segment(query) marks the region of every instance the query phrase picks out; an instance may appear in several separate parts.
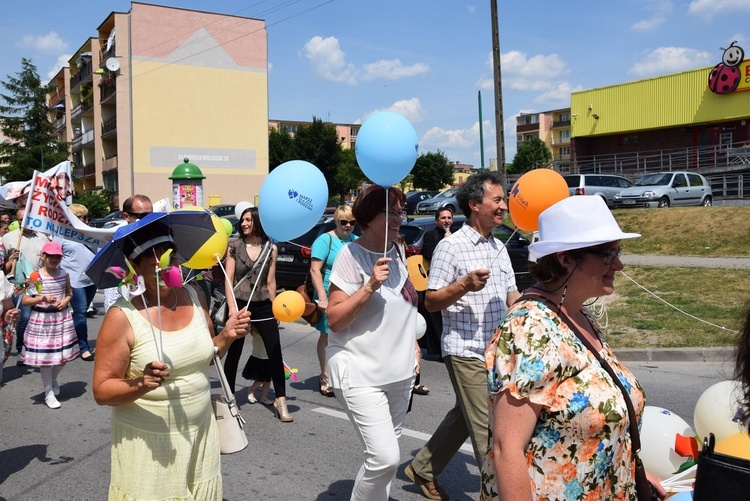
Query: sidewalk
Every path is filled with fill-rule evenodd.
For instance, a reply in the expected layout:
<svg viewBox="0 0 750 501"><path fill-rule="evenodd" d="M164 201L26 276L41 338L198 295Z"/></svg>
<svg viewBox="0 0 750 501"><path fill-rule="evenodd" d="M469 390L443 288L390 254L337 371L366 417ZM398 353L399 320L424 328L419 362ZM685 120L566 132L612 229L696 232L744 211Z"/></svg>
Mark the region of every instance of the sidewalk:
<svg viewBox="0 0 750 501"><path fill-rule="evenodd" d="M750 269L750 257L710 257L688 256L652 255L641 255L621 254L620 259L624 265L665 266L690 267L724 268L733 269Z"/></svg>

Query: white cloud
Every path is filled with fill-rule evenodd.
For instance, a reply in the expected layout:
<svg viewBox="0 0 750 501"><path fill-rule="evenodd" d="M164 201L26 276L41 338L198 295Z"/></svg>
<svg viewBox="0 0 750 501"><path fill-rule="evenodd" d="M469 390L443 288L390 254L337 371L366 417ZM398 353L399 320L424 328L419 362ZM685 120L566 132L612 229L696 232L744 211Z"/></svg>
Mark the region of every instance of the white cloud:
<svg viewBox="0 0 750 501"><path fill-rule="evenodd" d="M409 77L430 72L429 66L423 63L419 63L409 66L404 66L402 62L398 59L391 60L379 60L374 63L364 64L361 80L368 80L384 79L395 80L401 78Z"/></svg>
<svg viewBox="0 0 750 501"><path fill-rule="evenodd" d="M750 12L750 3L746 0L692 0L688 8L688 13L705 19L710 20L717 15L735 12Z"/></svg>
<svg viewBox="0 0 750 501"><path fill-rule="evenodd" d="M315 36L304 45L303 53L311 63L313 72L325 80L336 82L342 82L350 84L356 84L355 69L353 65L346 62L345 53L341 50L338 40L334 37L323 38L319 36Z"/></svg>
<svg viewBox="0 0 750 501"><path fill-rule="evenodd" d="M570 94L584 89L581 85L574 87L568 82L559 82L556 87L542 94L535 98L534 102L553 106L568 107L570 106Z"/></svg>
<svg viewBox="0 0 750 501"><path fill-rule="evenodd" d="M474 14L476 12L477 8L477 6L475 5L470 5L466 7L468 8L467 9L470 14Z"/></svg>
<svg viewBox="0 0 750 501"><path fill-rule="evenodd" d="M68 48L68 44L62 40L56 32L52 31L44 35L40 35L36 36L32 35L26 35L16 45L21 48L26 49L30 49L41 53L54 55L67 50Z"/></svg>
<svg viewBox="0 0 750 501"><path fill-rule="evenodd" d="M467 148L476 144L479 138L478 129L478 121L467 129L457 129L449 130L438 127L433 127L426 132L422 137L420 141L420 151L432 151L438 148L442 150L461 148ZM489 125L489 120L485 122Z"/></svg>
<svg viewBox="0 0 750 501"><path fill-rule="evenodd" d="M559 55L555 54L545 55L536 55L528 58L526 54L519 51L511 51L501 55L502 74L516 75L527 78L533 77L550 79L561 75L568 72L569 70L565 62L561 60ZM492 59L490 54L490 64L492 64Z"/></svg>
<svg viewBox="0 0 750 501"><path fill-rule="evenodd" d="M393 103L390 107L374 110L368 113L361 118L356 120L355 123L362 123L371 116L379 112L388 110L396 112L402 115L412 123L419 123L424 119L425 113L419 99L415 97L407 100L403 100Z"/></svg>
<svg viewBox="0 0 750 501"><path fill-rule="evenodd" d="M653 51L644 58L637 62L630 68L629 73L638 77L647 77L672 73L700 67L711 64L712 58L708 52L688 48L676 47L659 47Z"/></svg>
<svg viewBox="0 0 750 501"><path fill-rule="evenodd" d="M339 41L336 37L323 38L319 36L313 36L305 45L303 49L303 55L310 61L313 73L325 80L344 83L355 86L359 80L369 81L381 79L393 80L410 77L430 72L429 65L422 63L417 63L410 65L405 65L398 59L387 60L383 59L370 63L365 64L360 68L347 61L345 52L341 49Z"/></svg>
<svg viewBox="0 0 750 501"><path fill-rule="evenodd" d="M64 54L59 56L55 64L51 70L47 74L47 78L50 80L55 77L62 68L68 66L68 62L72 56L72 54Z"/></svg>
<svg viewBox="0 0 750 501"><path fill-rule="evenodd" d="M642 20L632 25L631 29L638 31L652 31L667 21L668 17L672 12L674 8L674 3L670 0L649 0L645 9L653 12L651 17Z"/></svg>

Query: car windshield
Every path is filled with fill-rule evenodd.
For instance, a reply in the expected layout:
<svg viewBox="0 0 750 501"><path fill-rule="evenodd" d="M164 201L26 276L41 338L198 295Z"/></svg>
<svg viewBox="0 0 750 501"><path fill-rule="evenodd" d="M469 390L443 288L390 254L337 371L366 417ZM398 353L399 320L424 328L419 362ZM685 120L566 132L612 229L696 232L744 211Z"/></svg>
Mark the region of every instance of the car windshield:
<svg viewBox="0 0 750 501"><path fill-rule="evenodd" d="M653 174L647 175L643 177L636 182L636 186L666 186L670 184L672 177L672 173L668 173L664 174Z"/></svg>
<svg viewBox="0 0 750 501"><path fill-rule="evenodd" d="M407 246L414 244L420 237L424 232L421 228L414 226L400 226L399 233L403 238Z"/></svg>
<svg viewBox="0 0 750 501"><path fill-rule="evenodd" d="M457 188L449 188L434 197L435 198L449 198L454 196L457 190Z"/></svg>
<svg viewBox="0 0 750 501"><path fill-rule="evenodd" d="M569 188L575 188L579 186L580 182L580 176L576 175L571 175L569 176L564 176L564 178Z"/></svg>

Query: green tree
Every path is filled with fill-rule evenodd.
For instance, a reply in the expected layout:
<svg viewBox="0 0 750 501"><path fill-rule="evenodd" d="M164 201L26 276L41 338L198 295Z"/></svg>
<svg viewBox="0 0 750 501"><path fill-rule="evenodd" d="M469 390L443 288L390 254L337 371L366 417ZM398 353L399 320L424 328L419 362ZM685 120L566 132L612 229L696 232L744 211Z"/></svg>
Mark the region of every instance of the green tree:
<svg viewBox="0 0 750 501"><path fill-rule="evenodd" d="M417 158L415 165L411 172L413 179L413 184L414 188L432 191L440 191L445 186L453 183L453 167L450 163L446 155L438 149L437 152L430 152L422 154Z"/></svg>
<svg viewBox="0 0 750 501"><path fill-rule="evenodd" d="M48 117L47 93L49 88L42 84L36 68L30 60L23 58L21 64L22 70L14 77L9 75L6 82L0 82L7 92L0 94L4 104L0 105L0 128L8 140L0 144L0 162L9 164L4 173L5 181L24 181L32 178L34 170L43 171L68 158L68 143L56 141L53 126Z"/></svg>
<svg viewBox="0 0 750 501"><path fill-rule="evenodd" d="M337 172L342 162L342 149L335 126L330 123L325 123L320 119L313 117L312 124L300 126L294 136L294 158L312 163L322 172L329 186L329 194L341 194L347 191L344 187L339 185L337 179Z"/></svg>
<svg viewBox="0 0 750 501"><path fill-rule="evenodd" d="M358 165L356 158L355 149L343 149L341 153L341 162L335 176L335 186L337 186L339 191L335 192L329 192L329 200L335 204L343 203L345 195L352 190L359 188L366 179L366 177Z"/></svg>
<svg viewBox="0 0 750 501"><path fill-rule="evenodd" d="M91 217L96 218L103 217L112 211L113 202L113 193L106 190L102 190L100 191L86 191L73 196L73 202L80 204L86 207Z"/></svg>
<svg viewBox="0 0 750 501"><path fill-rule="evenodd" d="M536 168L543 167L547 167L550 163L552 159L552 153L546 145L541 139L535 137L529 140L524 141L518 149L511 165L507 165L507 174L522 174Z"/></svg>
<svg viewBox="0 0 750 501"><path fill-rule="evenodd" d="M269 172L281 164L294 159L294 140L286 126L280 126L280 131L273 127L269 127Z"/></svg>

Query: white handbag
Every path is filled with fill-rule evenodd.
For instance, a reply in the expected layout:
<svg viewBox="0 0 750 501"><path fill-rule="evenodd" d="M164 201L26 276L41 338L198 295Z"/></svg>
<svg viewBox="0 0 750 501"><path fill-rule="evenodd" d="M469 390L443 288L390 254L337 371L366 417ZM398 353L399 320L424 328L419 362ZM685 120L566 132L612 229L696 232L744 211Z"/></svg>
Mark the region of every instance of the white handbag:
<svg viewBox="0 0 750 501"><path fill-rule="evenodd" d="M214 363L217 369L222 388L222 394L212 395L212 405L218 428L220 443L220 450L221 454L229 454L241 451L248 446L248 439L244 432L245 421L241 415L229 386L218 352L218 347L214 347Z"/></svg>

